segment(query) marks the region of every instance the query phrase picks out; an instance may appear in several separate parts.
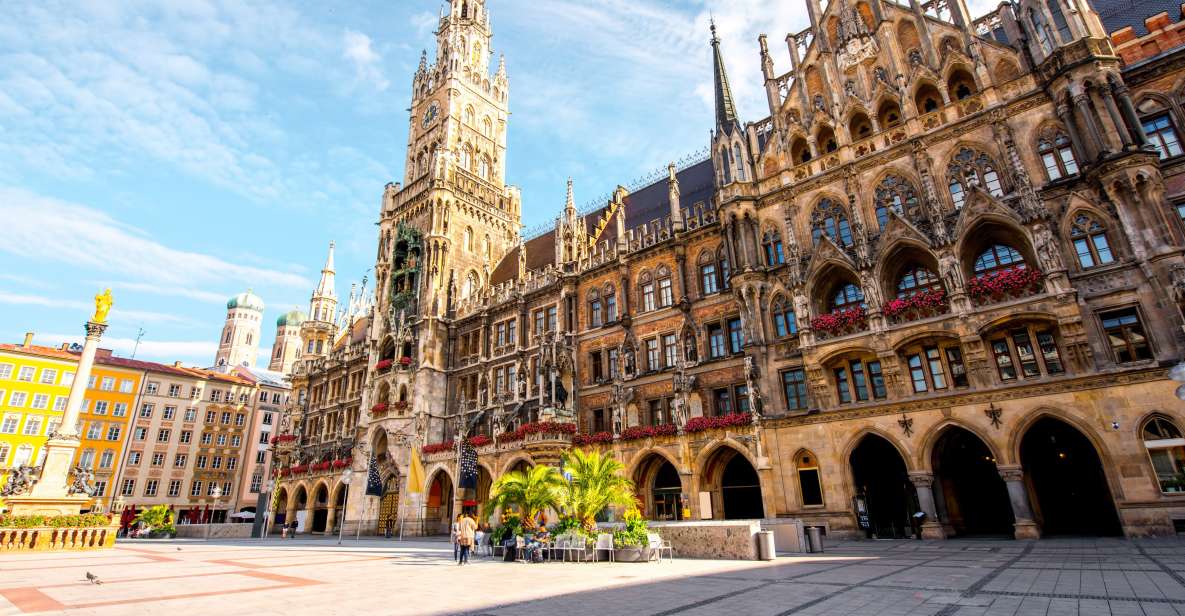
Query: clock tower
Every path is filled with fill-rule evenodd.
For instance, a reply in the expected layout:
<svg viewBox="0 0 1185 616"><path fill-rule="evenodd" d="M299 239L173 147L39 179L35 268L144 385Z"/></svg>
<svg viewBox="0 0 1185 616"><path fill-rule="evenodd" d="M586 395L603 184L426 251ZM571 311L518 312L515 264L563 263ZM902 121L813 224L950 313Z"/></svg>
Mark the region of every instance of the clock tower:
<svg viewBox="0 0 1185 616"><path fill-rule="evenodd" d="M398 406L405 417L389 416L384 422L410 421L411 417L444 414L446 354L451 316L458 303L479 301L488 291L490 275L501 260L518 244L521 225L520 191L505 182L509 83L504 60L491 68L491 28L485 0L450 0L447 14L442 13L438 21L434 62L425 50L412 80L408 146L403 181L385 187L379 224L379 250L375 266L377 298L370 333L376 353L371 363L397 361L408 369L392 370L372 367L370 405L408 401ZM406 390L411 399L398 398Z"/></svg>

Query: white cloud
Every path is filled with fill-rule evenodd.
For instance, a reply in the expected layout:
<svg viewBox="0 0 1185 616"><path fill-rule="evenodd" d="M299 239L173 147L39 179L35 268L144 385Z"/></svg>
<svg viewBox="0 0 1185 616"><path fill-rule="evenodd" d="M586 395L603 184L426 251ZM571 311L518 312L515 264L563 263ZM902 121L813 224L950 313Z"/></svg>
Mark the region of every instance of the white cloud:
<svg viewBox="0 0 1185 616"><path fill-rule="evenodd" d="M136 358L164 363L179 361L189 365L208 366L212 364L219 344L211 341L175 341L155 340L146 338L139 341L138 347L135 338L105 337L100 340L99 346L113 351L117 355L129 358L135 349ZM82 343L82 336L78 335L56 333L36 334L37 344L47 344L51 346L57 346L63 343Z"/></svg>
<svg viewBox="0 0 1185 616"><path fill-rule="evenodd" d="M270 269L238 265L210 255L171 248L161 244L142 231L113 219L105 213L88 207L38 195L23 189L0 187L0 219L5 221L7 240L0 244L0 251L43 262L58 262L129 277L136 281L171 286L239 282L245 284L268 284L289 287L310 288L312 282L297 274Z"/></svg>
<svg viewBox="0 0 1185 616"><path fill-rule="evenodd" d="M47 308L79 311L80 322L93 314L94 308L93 302L88 302L58 299L36 295L15 294L0 290L0 304L28 306L38 306ZM110 321L125 321L167 323L190 323L189 319L177 315L151 311L131 310L114 307L110 315Z"/></svg>
<svg viewBox="0 0 1185 616"><path fill-rule="evenodd" d="M165 286L155 283L145 283L124 281L108 282L95 282L99 285L112 288L117 292L125 290L167 296L183 297L209 303L224 303L233 293L224 293L205 291L189 287L177 286Z"/></svg>
<svg viewBox="0 0 1185 616"><path fill-rule="evenodd" d="M344 58L350 61L354 68L357 81L361 84L368 85L378 91L385 91L390 84L383 74L381 66L382 57L373 49L371 39L365 34L348 29L344 32L342 41L343 49L342 54Z"/></svg>

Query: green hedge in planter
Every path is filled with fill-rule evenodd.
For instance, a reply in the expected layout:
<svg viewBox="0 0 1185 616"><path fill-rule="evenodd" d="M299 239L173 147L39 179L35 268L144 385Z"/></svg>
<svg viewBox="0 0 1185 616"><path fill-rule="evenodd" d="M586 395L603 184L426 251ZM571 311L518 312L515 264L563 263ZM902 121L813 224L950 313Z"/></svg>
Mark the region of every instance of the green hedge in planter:
<svg viewBox="0 0 1185 616"><path fill-rule="evenodd" d="M65 528L90 528L107 526L110 522L110 518L104 514L79 514L75 515L52 516L30 515L17 516L11 515L0 515L0 528L29 528L42 527Z"/></svg>
<svg viewBox="0 0 1185 616"><path fill-rule="evenodd" d="M625 527L613 533L614 545L616 549L648 547L648 523L636 509L632 509L624 515Z"/></svg>

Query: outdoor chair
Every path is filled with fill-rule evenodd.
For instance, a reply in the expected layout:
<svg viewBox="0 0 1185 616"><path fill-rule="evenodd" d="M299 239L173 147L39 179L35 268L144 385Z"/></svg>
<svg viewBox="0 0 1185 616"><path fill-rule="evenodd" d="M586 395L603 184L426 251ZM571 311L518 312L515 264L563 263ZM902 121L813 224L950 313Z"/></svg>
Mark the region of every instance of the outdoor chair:
<svg viewBox="0 0 1185 616"><path fill-rule="evenodd" d="M673 563L673 548L670 542L661 538L657 533L648 533L648 546L652 557L657 556L657 562L661 562L663 553L666 552Z"/></svg>
<svg viewBox="0 0 1185 616"><path fill-rule="evenodd" d="M525 563L530 562L526 559L525 548L525 542L522 536L516 536L515 541L515 561Z"/></svg>
<svg viewBox="0 0 1185 616"><path fill-rule="evenodd" d="M574 561L578 557L581 562L588 562L588 551L587 538L583 535L575 534L571 536L568 550L573 556Z"/></svg>
<svg viewBox="0 0 1185 616"><path fill-rule="evenodd" d="M614 551L613 536L611 533L600 533L597 537L594 555L594 560L599 562L600 552L604 550L609 552L609 558L610 562L613 562L615 557Z"/></svg>
<svg viewBox="0 0 1185 616"><path fill-rule="evenodd" d="M566 556L570 543L570 538L566 535L560 535L555 540L551 547L552 555L552 560L555 561L555 556L558 552L561 562L566 561Z"/></svg>

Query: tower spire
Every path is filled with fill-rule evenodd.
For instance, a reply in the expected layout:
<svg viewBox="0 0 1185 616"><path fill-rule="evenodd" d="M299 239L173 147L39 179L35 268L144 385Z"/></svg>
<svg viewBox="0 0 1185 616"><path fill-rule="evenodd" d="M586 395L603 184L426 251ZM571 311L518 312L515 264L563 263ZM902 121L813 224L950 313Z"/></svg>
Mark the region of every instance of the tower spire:
<svg viewBox="0 0 1185 616"><path fill-rule="evenodd" d="M326 263L321 272L321 278L317 288L316 295L324 297L335 297L335 272L334 257L335 241L330 241Z"/></svg>
<svg viewBox="0 0 1185 616"><path fill-rule="evenodd" d="M574 202L573 180L570 176L567 181L567 188L565 208L565 214L570 212L574 213L576 209ZM568 218L571 218L570 213Z"/></svg>
<svg viewBox="0 0 1185 616"><path fill-rule="evenodd" d="M712 19L710 25L712 50L713 49L715 105L717 127L728 130L738 124L733 97L729 85L725 67L720 48L720 40L717 34L716 27Z"/></svg>

